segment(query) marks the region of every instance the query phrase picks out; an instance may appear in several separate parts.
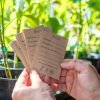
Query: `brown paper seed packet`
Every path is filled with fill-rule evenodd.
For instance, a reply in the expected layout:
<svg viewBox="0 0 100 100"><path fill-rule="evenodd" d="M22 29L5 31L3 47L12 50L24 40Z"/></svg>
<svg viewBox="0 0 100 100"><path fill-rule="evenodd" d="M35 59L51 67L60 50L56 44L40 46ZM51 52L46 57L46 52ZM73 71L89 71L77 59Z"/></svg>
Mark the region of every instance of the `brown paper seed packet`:
<svg viewBox="0 0 100 100"><path fill-rule="evenodd" d="M18 40L13 40L11 43L11 47L13 48L14 52L16 52L17 55L24 65L26 68L28 66L27 62L23 53L21 50L21 49L17 41Z"/></svg>
<svg viewBox="0 0 100 100"><path fill-rule="evenodd" d="M67 43L67 39L66 39L63 37L53 34L53 33L50 28L42 27L44 26L39 26L39 27L32 29L27 29L25 30L21 33L16 36L16 39L18 40L14 40L11 44L12 47L18 56L21 60L25 67L26 67L30 69L34 69L38 71L38 73L43 74L41 75L46 75L53 78L58 79L59 79L59 78L61 71L60 65L63 60L64 60L64 56Z"/></svg>
<svg viewBox="0 0 100 100"><path fill-rule="evenodd" d="M30 65L31 66L32 66L32 62L34 58L34 55L36 51L37 45L39 40L42 35L48 33L49 35L51 31L50 28L46 28L42 26L38 27L34 29L28 29L23 31L24 36L25 38L25 42L28 55L28 58L30 62L29 61Z"/></svg>
<svg viewBox="0 0 100 100"><path fill-rule="evenodd" d="M29 59L26 57L28 56L26 46L25 39L23 33L20 33L16 35L16 38L19 45L23 54L25 58L24 58L27 62L28 66L30 66L29 63Z"/></svg>
<svg viewBox="0 0 100 100"><path fill-rule="evenodd" d="M61 70L60 65L64 58L65 50L67 42L67 39L64 38L60 36L57 36L53 34L45 34L44 36L43 34L39 40L36 50L36 51L32 64L33 66L30 67L33 67L34 66L35 69L42 74L47 75L56 79L59 79L60 74ZM36 66L37 65L39 66Z"/></svg>

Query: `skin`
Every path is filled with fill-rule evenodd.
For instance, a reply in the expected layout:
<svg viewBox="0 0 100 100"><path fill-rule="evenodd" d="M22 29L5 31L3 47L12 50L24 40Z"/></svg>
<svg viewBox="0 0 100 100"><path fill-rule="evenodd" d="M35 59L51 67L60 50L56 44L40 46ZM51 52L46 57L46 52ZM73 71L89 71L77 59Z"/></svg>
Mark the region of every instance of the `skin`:
<svg viewBox="0 0 100 100"><path fill-rule="evenodd" d="M61 64L62 71L61 74L59 81L55 80L51 78L47 77L44 78L44 81L50 84L51 84L51 88L54 90L60 90L65 91L75 98L77 100L100 100L100 77L99 75L93 66L81 60L65 60L64 63Z"/></svg>
<svg viewBox="0 0 100 100"><path fill-rule="evenodd" d="M13 100L41 100L42 97L42 100L55 100L55 99L51 91L52 88L53 91L60 90L64 91L68 93L72 96L77 100L100 100L100 77L99 75L93 66L81 60L65 60L64 63L61 64L61 72L60 79L58 80L56 80L47 76L40 75L40 78L36 71L29 72L26 70L23 71L18 80L13 91L12 96ZM48 83L49 85L49 86L47 85ZM50 88L51 86L51 89Z"/></svg>
<svg viewBox="0 0 100 100"><path fill-rule="evenodd" d="M53 95L51 90L49 86L41 80L38 74L35 70L33 70L30 72L29 72L25 69L21 74L16 83L12 94L12 99L15 100L41 100L42 97L42 100L55 100L55 97Z"/></svg>

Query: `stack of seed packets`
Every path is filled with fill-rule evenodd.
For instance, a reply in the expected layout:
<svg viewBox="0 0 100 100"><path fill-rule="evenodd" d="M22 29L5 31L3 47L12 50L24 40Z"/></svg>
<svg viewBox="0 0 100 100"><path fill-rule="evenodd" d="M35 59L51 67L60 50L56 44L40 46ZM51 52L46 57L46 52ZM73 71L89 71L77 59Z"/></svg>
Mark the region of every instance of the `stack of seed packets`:
<svg viewBox="0 0 100 100"><path fill-rule="evenodd" d="M17 34L16 39L11 42L11 46L19 58L22 62L25 67L29 69L34 69L39 73L43 75L46 75L53 78L58 79L59 79L61 71L60 65L61 63L64 59L65 51L67 43L67 39L66 39L63 37L53 34L53 31L52 33L51 29L41 26L38 27L33 29L27 29L22 31L24 32Z"/></svg>

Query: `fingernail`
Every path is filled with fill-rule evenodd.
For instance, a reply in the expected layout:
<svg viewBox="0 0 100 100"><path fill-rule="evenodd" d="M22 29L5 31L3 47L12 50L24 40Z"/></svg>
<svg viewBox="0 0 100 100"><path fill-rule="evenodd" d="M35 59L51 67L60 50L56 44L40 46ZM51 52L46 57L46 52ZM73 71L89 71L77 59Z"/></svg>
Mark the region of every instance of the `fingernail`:
<svg viewBox="0 0 100 100"><path fill-rule="evenodd" d="M35 70L31 70L30 74L31 73L32 74L36 74L36 71Z"/></svg>
<svg viewBox="0 0 100 100"><path fill-rule="evenodd" d="M66 66L67 63L65 62L60 64L62 65L60 66Z"/></svg>

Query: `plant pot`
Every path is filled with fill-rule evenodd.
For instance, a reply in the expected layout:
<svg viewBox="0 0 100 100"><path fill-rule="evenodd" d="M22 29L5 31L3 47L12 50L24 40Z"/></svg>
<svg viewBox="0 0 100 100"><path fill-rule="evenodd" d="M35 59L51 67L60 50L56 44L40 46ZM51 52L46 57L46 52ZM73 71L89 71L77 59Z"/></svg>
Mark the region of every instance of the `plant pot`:
<svg viewBox="0 0 100 100"><path fill-rule="evenodd" d="M73 55L71 51L66 51L65 54L64 59L72 59L73 57Z"/></svg>
<svg viewBox="0 0 100 100"><path fill-rule="evenodd" d="M24 66L21 61L18 61L18 65L17 63L16 68L24 68ZM12 62L8 62L8 65L11 67L9 68L13 68L14 63Z"/></svg>
<svg viewBox="0 0 100 100"><path fill-rule="evenodd" d="M61 93L56 93L55 98L56 96L56 100L77 100L65 92L59 92Z"/></svg>
<svg viewBox="0 0 100 100"><path fill-rule="evenodd" d="M5 71L4 69L0 69L0 78L1 76L0 81L0 100L12 100L11 97L12 91L14 87L16 81L18 77L22 71L23 70L18 68L16 69L11 68L10 70L11 70L12 75L13 79L6 78ZM16 78L15 79L15 77L16 77Z"/></svg>
<svg viewBox="0 0 100 100"><path fill-rule="evenodd" d="M8 64L10 67L11 68L13 68L14 64L14 52L8 52L7 56ZM16 68L24 68L24 66L19 58L18 57L18 61L16 65ZM0 66L3 66L4 64L3 57L1 53L0 58Z"/></svg>
<svg viewBox="0 0 100 100"><path fill-rule="evenodd" d="M16 78L14 81L14 79L0 78L0 100L13 100L11 98L11 94L16 81Z"/></svg>
<svg viewBox="0 0 100 100"><path fill-rule="evenodd" d="M99 74L100 74L100 59L90 58L86 58L86 60L90 61L94 67L95 67Z"/></svg>

